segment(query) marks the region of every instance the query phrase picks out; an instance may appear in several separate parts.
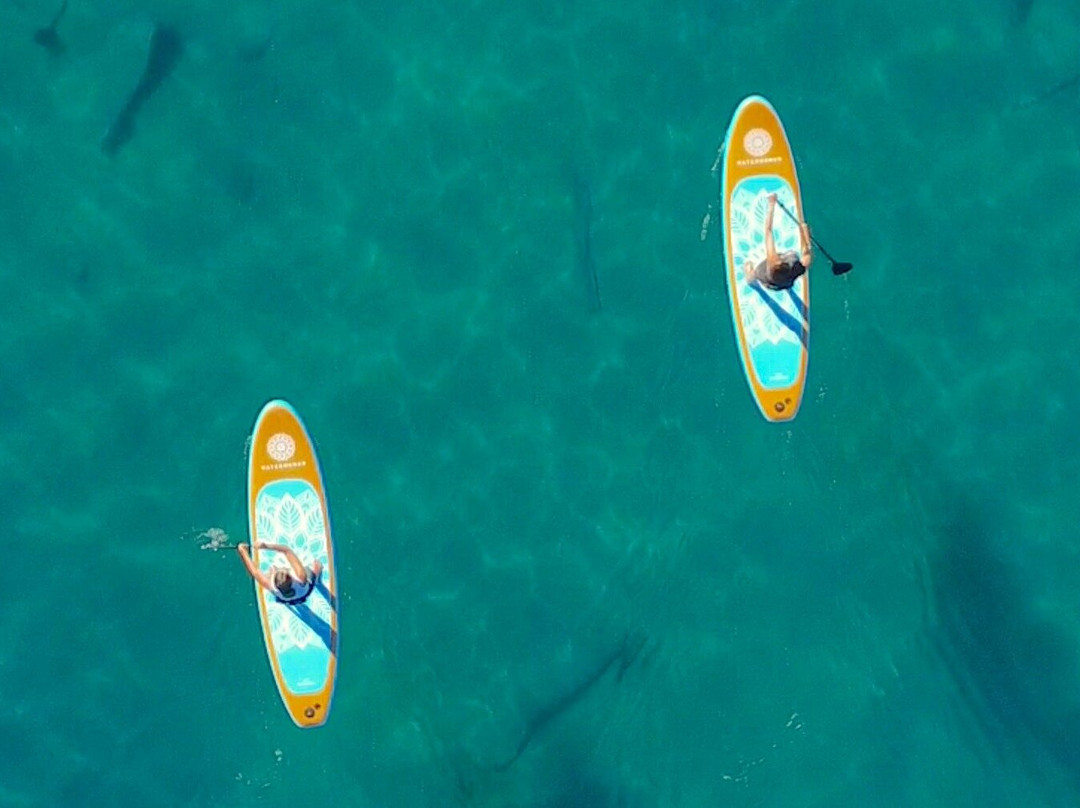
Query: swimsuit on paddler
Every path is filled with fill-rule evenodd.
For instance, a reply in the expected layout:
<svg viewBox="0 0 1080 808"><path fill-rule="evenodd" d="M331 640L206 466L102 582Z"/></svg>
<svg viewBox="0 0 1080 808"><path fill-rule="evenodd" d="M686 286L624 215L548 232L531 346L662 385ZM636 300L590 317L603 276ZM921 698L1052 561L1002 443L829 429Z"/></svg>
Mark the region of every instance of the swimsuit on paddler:
<svg viewBox="0 0 1080 808"><path fill-rule="evenodd" d="M806 268L799 260L798 254L793 251L789 251L778 256L780 262L775 272L770 274L767 269L767 261L762 261L756 266L747 279L747 283L757 281L767 288L776 291L792 288L797 278L806 272Z"/></svg>
<svg viewBox="0 0 1080 808"><path fill-rule="evenodd" d="M304 603L315 589L317 578L310 570L306 570L308 578L307 582L299 585L292 576L291 570L287 570L293 583L293 587L291 595L287 597L278 590L275 585L273 592L274 597L277 602L286 605L298 605ZM268 577L273 581L273 569Z"/></svg>

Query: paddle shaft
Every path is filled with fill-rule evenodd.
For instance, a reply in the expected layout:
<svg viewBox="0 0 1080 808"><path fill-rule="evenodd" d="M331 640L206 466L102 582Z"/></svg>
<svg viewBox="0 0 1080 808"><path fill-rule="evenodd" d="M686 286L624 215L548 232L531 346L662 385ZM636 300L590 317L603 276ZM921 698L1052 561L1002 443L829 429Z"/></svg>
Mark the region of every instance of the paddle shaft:
<svg viewBox="0 0 1080 808"><path fill-rule="evenodd" d="M817 240L811 233L810 238L811 242L816 246L829 261L835 265L839 263L829 253ZM797 224L801 224L797 218L793 214L783 203L777 200L777 205Z"/></svg>

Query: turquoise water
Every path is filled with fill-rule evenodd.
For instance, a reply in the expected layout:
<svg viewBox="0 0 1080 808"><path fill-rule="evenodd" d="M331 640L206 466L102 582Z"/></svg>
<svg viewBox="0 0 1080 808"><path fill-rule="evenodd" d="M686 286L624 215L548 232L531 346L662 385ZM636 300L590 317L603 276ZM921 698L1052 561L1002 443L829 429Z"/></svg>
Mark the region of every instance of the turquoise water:
<svg viewBox="0 0 1080 808"><path fill-rule="evenodd" d="M74 2L58 28L67 52L54 58L32 41L55 7L41 0L0 3L0 352L8 585L0 618L0 806L505 806L509 807L1074 805L1080 802L1080 665L1076 474L1080 381L1069 304L1080 290L1074 241L1080 122L1076 88L1022 104L1077 72L1078 11L1070 1L978 2L456 3ZM825 247L856 270L838 279L815 265L809 389L797 421L769 426L752 405L735 353L717 236L699 241L700 222L716 192L709 168L734 106L751 91L767 95L783 117L799 160L807 217ZM262 403L276 396L292 401L318 444L330 496L342 595L340 677L329 724L298 731L281 708L263 651L250 582L232 551L201 550L197 533L213 526L245 540L244 440ZM111 160L99 140L140 74L154 20L176 24L187 44L181 64L139 114L133 140ZM593 315L575 244L575 180L591 190L593 246L604 310ZM625 670L609 660L622 648L639 650Z"/></svg>

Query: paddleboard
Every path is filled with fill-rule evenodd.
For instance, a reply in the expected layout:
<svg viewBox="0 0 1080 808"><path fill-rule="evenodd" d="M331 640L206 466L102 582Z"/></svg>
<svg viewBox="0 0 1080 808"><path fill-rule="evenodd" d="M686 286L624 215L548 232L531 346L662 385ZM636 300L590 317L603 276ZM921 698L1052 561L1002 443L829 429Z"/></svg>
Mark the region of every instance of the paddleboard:
<svg viewBox="0 0 1080 808"><path fill-rule="evenodd" d="M292 549L309 570L317 559L324 566L313 593L300 605L284 605L256 582L256 601L268 657L277 687L288 714L299 727L310 728L326 723L336 680L338 645L338 592L328 508L320 469L312 442L297 412L285 401L275 400L264 405L254 425L248 463L249 532L254 563L265 575L276 565L288 565L282 553L260 550L255 546L260 542L285 545Z"/></svg>
<svg viewBox="0 0 1080 808"><path fill-rule="evenodd" d="M771 192L796 216L801 216L801 195L792 151L781 121L771 104L762 96L752 95L743 100L735 110L724 140L720 195L721 219L723 223L726 273L732 317L738 349L750 391L764 417L771 422L789 421L796 416L802 400L807 373L809 334L809 286L807 273L798 278L790 290L774 291L746 281L745 267L748 261L753 267L765 259L764 223ZM776 251L800 250L798 225L777 206L774 216L774 238Z"/></svg>

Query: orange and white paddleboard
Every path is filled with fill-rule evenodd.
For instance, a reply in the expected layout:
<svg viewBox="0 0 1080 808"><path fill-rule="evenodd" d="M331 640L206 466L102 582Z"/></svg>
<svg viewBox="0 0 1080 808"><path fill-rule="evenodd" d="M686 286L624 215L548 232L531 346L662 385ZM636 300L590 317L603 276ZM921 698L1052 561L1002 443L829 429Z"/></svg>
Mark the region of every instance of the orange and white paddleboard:
<svg viewBox="0 0 1080 808"><path fill-rule="evenodd" d="M274 565L288 566L281 553L256 549L259 542L285 545L292 549L309 570L317 560L323 568L309 597L298 605L285 604L256 583L256 600L269 661L284 706L295 723L302 728L318 727L327 721L335 684L338 648L338 591L327 501L315 449L298 415L288 403L278 400L267 402L255 421L249 454L248 482L249 524L253 562L266 575Z"/></svg>
<svg viewBox="0 0 1080 808"><path fill-rule="evenodd" d="M761 96L753 95L743 100L735 111L724 140L720 188L727 284L739 353L752 395L764 417L771 422L789 421L796 416L802 399L807 375L809 332L809 286L807 273L798 278L791 289L776 291L746 281L745 265L755 266L766 258L764 227L769 195L775 193L780 204L801 219L801 195L792 151L782 124L772 105ZM798 225L778 205L774 215L774 239L777 252L800 250Z"/></svg>

